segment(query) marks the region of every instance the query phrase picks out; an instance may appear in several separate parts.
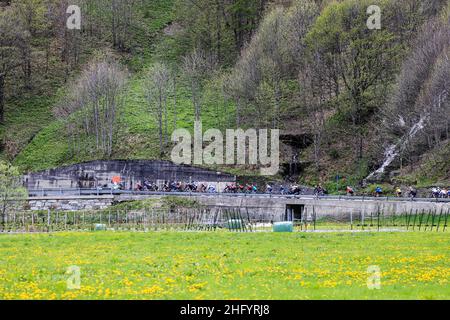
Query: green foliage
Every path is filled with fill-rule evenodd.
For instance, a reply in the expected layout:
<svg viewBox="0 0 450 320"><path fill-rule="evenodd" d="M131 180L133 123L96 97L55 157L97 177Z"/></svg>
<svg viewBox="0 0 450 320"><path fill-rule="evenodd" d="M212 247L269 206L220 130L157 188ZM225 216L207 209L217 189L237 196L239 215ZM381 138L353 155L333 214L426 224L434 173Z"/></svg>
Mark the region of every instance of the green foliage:
<svg viewBox="0 0 450 320"><path fill-rule="evenodd" d="M205 0L199 0L194 2L187 0L177 0L175 5L177 21L184 29L175 36L176 41L174 44L177 48L176 50L183 55L191 51L196 48L213 53L217 61L226 66L232 65L243 47L246 41L250 40L252 33L258 26L259 21L263 15L264 9L264 1L255 1L237 0L229 1L219 0L215 1Z"/></svg>
<svg viewBox="0 0 450 320"><path fill-rule="evenodd" d="M15 158L14 163L16 165L23 171L36 170L41 170L54 167L64 163L69 153L67 141L65 138L65 132L63 123L60 121L55 121L40 131L19 155ZM78 159L72 159L72 161L76 161Z"/></svg>
<svg viewBox="0 0 450 320"><path fill-rule="evenodd" d="M2 226L5 222L5 215L7 212L9 210L16 207L20 207L23 201L28 195L26 189L22 185L21 176L18 168L15 167L8 163L0 160L0 215Z"/></svg>
<svg viewBox="0 0 450 320"><path fill-rule="evenodd" d="M383 192L382 196L394 196L395 194L395 187L389 184L384 183L380 184L371 184L364 189L361 193L371 196L375 195L375 191L378 186L382 188L382 192Z"/></svg>
<svg viewBox="0 0 450 320"><path fill-rule="evenodd" d="M434 149L424 154L421 160L417 163L412 164L402 170L400 176L394 178L394 182L401 184L411 185L415 185L420 188L428 188L437 185L444 187L448 187L450 176L450 169L449 165L450 153L450 141L447 140L443 142Z"/></svg>
<svg viewBox="0 0 450 320"><path fill-rule="evenodd" d="M368 17L364 8L374 4L385 10L389 1L362 1L349 0L332 4L325 9L309 32L306 41L311 49L323 55L326 64L330 66L337 60L342 64L341 69L332 69L331 77L338 76L346 90L343 94L344 101L347 100L347 105L351 106L348 110L355 125L360 125L366 122L368 117L379 104L380 98L374 95L374 86L385 85L392 77L391 72L397 68L396 62L398 58L399 48L395 41L395 35L386 28L379 30L370 30L366 24Z"/></svg>
<svg viewBox="0 0 450 320"><path fill-rule="evenodd" d="M165 208L173 209L184 208L199 208L203 206L198 201L189 199L184 197L169 196L167 197L163 197L162 200L162 207Z"/></svg>

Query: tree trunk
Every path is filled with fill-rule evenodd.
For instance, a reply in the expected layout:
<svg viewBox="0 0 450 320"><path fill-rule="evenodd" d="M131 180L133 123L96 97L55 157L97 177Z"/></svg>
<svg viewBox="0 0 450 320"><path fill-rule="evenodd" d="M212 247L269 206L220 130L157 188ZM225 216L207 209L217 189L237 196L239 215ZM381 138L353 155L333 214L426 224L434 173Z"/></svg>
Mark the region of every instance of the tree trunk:
<svg viewBox="0 0 450 320"><path fill-rule="evenodd" d="M163 149L163 118L162 101L162 97L161 88L159 91L159 99L158 114L159 136L160 152L160 156L162 156L164 154Z"/></svg>
<svg viewBox="0 0 450 320"><path fill-rule="evenodd" d="M164 136L165 141L164 142L166 148L168 145L168 139L169 141L168 134L168 113L167 102L167 98L165 95L163 100L164 102L164 124L165 128L164 132L165 138Z"/></svg>
<svg viewBox="0 0 450 320"><path fill-rule="evenodd" d="M4 122L4 92L5 78L4 74L0 74L0 123L3 124Z"/></svg>
<svg viewBox="0 0 450 320"><path fill-rule="evenodd" d="M117 48L117 34L116 15L116 11L117 7L116 0L112 0L112 4L111 2L112 8L112 22L111 20L112 26L112 37L113 47L116 48Z"/></svg>
<svg viewBox="0 0 450 320"><path fill-rule="evenodd" d="M217 61L220 65L221 59L221 43L222 39L221 32L221 10L219 1L216 1L216 37L217 42L216 51Z"/></svg>
<svg viewBox="0 0 450 320"><path fill-rule="evenodd" d="M172 130L176 130L177 128L177 99L176 82L176 77L175 75L173 79L173 83L174 101L174 105L173 109L174 117L173 119L174 123L174 129Z"/></svg>

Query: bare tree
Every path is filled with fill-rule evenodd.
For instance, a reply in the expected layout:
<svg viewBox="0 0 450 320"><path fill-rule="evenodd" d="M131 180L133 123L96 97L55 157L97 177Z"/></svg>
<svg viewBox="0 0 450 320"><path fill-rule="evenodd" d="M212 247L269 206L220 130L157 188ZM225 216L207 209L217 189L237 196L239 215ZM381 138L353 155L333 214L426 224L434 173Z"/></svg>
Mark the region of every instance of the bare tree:
<svg viewBox="0 0 450 320"><path fill-rule="evenodd" d="M5 9L0 10L0 123L4 122L5 90L6 78L16 69L24 65L23 59L25 52L27 57L29 57L29 35L14 9L7 6Z"/></svg>
<svg viewBox="0 0 450 320"><path fill-rule="evenodd" d="M148 71L144 83L144 90L150 112L154 115L158 126L160 153L162 155L164 154L164 150L168 143L168 128L167 99L170 82L170 72L166 65L159 63L155 63ZM165 136L163 139L163 132L165 132Z"/></svg>
<svg viewBox="0 0 450 320"><path fill-rule="evenodd" d="M128 43L131 37L131 31L133 20L133 8L136 4L136 0L110 0L111 20L111 26L112 42L114 47L122 51L126 51L128 48Z"/></svg>
<svg viewBox="0 0 450 320"><path fill-rule="evenodd" d="M271 123L273 127L279 127L285 95L286 80L295 78L306 63L305 46L305 38L308 31L318 14L318 8L310 1L297 1L288 9L277 7L267 14L249 43L243 49L239 59L226 84L225 92L234 100L237 107L237 123L243 122L244 111L250 111L252 122L257 117L257 121L261 124Z"/></svg>
<svg viewBox="0 0 450 320"><path fill-rule="evenodd" d="M55 110L55 114L59 117L67 120L67 128L69 133L75 134L75 138L83 129L87 136L94 136L97 151L101 151L105 155L109 156L112 154L113 140L113 136L115 131L116 117L118 110L122 104L122 95L126 80L127 74L120 65L112 61L99 60L91 63L72 86L72 89L67 98L58 105ZM72 121L77 121L77 126L73 125Z"/></svg>
<svg viewBox="0 0 450 320"><path fill-rule="evenodd" d="M433 121L433 128L446 128L447 113L442 108L446 105L447 93L450 89L448 75L448 61L450 47L449 22L444 23L438 18L425 25L421 34L415 44L415 49L404 63L398 81L396 89L391 97L390 102L383 110L383 127L386 134L395 140L407 136L410 131L420 123L421 127L431 120L430 116L437 117ZM443 121L443 126L437 125ZM423 122L426 116L427 121Z"/></svg>
<svg viewBox="0 0 450 320"><path fill-rule="evenodd" d="M448 32L450 22L436 18L426 24L414 45L414 49L408 58L404 62L394 91L390 98L389 102L382 110L381 130L394 153L400 157L401 165L403 159L414 161L413 155L417 156L428 150L435 148L442 140L449 138L450 116L449 118L450 102L449 96L450 90L450 36Z"/></svg>
<svg viewBox="0 0 450 320"><path fill-rule="evenodd" d="M322 150L322 146L325 134L325 116L327 100L326 92L323 87L324 71L323 73L324 64L321 63L321 57L317 54L313 54L311 58L311 63L305 65L304 69L299 74L298 78L300 89L300 98L302 102L303 110L308 116L308 120L306 124L307 129L313 137L313 146L314 162L316 167L316 171L320 173L321 166Z"/></svg>
<svg viewBox="0 0 450 320"><path fill-rule="evenodd" d="M183 58L183 68L184 74L188 81L191 91L191 96L195 114L195 120L199 121L201 117L201 103L202 97L201 95L206 74L211 71L215 69L216 62L213 55L208 54L202 50L196 49Z"/></svg>

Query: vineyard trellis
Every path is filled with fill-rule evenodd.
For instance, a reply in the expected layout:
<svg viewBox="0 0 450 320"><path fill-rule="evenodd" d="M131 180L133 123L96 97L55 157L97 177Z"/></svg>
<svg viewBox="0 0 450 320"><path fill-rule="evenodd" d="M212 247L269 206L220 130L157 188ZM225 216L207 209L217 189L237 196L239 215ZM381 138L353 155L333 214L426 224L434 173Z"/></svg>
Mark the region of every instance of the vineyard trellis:
<svg viewBox="0 0 450 320"><path fill-rule="evenodd" d="M68 231L86 231L95 230L97 225L102 225L108 230L120 231L124 230L137 231L162 231L166 230L183 231L210 231L225 230L237 232L271 231L274 222L279 221L279 216L264 208L246 207L223 207L179 208L175 209L159 208L130 209L126 208L97 211L76 211L72 212L55 210L39 211L17 211L7 213L3 222L0 226L0 232L45 232ZM301 219L293 221L295 231L301 231L396 231L422 231L449 232L448 224L450 220L450 209L444 209L427 211L423 210L412 210L395 214L386 214L383 208L378 207L376 212L350 212L346 214L318 216L316 208L312 206L302 214Z"/></svg>

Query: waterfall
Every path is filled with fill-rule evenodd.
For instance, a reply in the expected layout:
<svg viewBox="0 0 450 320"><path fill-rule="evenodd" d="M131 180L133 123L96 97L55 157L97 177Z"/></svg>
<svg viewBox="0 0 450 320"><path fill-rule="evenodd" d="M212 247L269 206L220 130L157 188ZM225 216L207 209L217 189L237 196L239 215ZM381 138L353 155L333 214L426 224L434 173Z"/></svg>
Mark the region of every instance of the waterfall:
<svg viewBox="0 0 450 320"><path fill-rule="evenodd" d="M384 160L381 166L377 170L373 172L368 176L367 176L366 180L377 180L381 178L385 172L386 168L397 158L400 152L406 145L410 139L414 137L417 133L425 127L425 123L428 118L428 114L425 114L420 117L419 121L412 126L406 135L402 137L398 143L389 145L384 152Z"/></svg>
<svg viewBox="0 0 450 320"><path fill-rule="evenodd" d="M387 167L393 162L398 155L398 151L397 146L396 144L392 144L385 149L384 156L384 161L380 167L380 168L370 174L366 179L367 180L372 180L373 178L377 179L381 177L384 173L386 168Z"/></svg>

